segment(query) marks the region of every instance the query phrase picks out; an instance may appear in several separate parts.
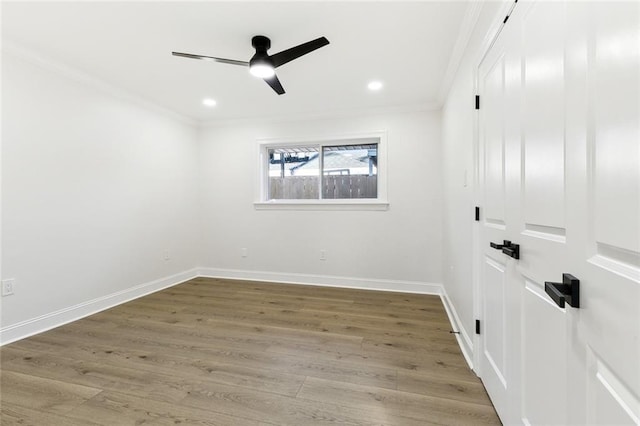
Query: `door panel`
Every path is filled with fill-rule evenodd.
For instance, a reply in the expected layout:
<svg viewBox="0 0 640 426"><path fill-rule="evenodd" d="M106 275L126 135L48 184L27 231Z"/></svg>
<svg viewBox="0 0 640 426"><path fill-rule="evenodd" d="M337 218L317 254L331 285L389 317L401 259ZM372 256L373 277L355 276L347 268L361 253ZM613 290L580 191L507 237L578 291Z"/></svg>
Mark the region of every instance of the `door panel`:
<svg viewBox="0 0 640 426"><path fill-rule="evenodd" d="M525 133L523 144L523 162L524 222L527 230L539 233L542 238L546 234L553 238L565 236L565 226L564 203L565 196L564 167L565 163L564 132L564 25L564 6L561 2L541 7L537 3L528 10L522 20L523 41L523 122Z"/></svg>
<svg viewBox="0 0 640 426"><path fill-rule="evenodd" d="M498 379L498 383L492 384L500 387L506 391L506 377L505 358L506 354L505 337L505 265L489 257L485 259L483 283L485 283L483 294L486 299L484 316L485 320L485 337L484 354L492 371L493 375Z"/></svg>
<svg viewBox="0 0 640 426"><path fill-rule="evenodd" d="M496 225L498 229L504 229L505 214L504 151L504 115L503 110L504 102L503 98L504 86L504 56L500 55L496 58L494 63L490 65L482 78L483 92L483 103L486 103L485 114L483 118L484 165L484 182L485 222L491 225Z"/></svg>
<svg viewBox="0 0 640 426"><path fill-rule="evenodd" d="M522 415L523 423L534 425L562 425L567 424L566 404L567 386L566 376L567 372L567 345L568 331L566 327L566 310L558 307L550 300L544 291L543 284L524 278L525 290L523 294L522 373L523 394L522 409Z"/></svg>
<svg viewBox="0 0 640 426"><path fill-rule="evenodd" d="M588 394L587 403L587 423L597 425L635 425L640 424L640 419L637 414L639 409L637 398L631 393L630 389L617 378L616 374L611 371L594 351L588 348L588 374L590 378L587 390Z"/></svg>
<svg viewBox="0 0 640 426"><path fill-rule="evenodd" d="M627 264L630 258L633 266L638 266L638 254L640 250L640 183L639 116L640 70L638 64L639 47L638 43L639 7L637 1L624 4L614 2L605 4L595 3L593 7L595 41L591 47L594 55L592 59L594 102L593 168L595 221L594 226L596 243L612 249L607 251L617 260ZM620 251L620 256L616 256L616 249ZM631 257L624 256L628 252Z"/></svg>

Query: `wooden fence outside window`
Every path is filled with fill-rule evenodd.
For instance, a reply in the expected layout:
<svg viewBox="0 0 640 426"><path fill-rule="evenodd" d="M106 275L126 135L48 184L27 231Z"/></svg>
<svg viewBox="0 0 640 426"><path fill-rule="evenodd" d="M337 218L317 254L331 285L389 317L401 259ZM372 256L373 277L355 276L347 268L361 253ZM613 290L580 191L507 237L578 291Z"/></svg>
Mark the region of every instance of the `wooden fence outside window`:
<svg viewBox="0 0 640 426"><path fill-rule="evenodd" d="M359 175L328 175L323 177L323 199L340 199L377 198L377 176ZM318 199L318 176L288 176L286 177L269 177L269 199Z"/></svg>

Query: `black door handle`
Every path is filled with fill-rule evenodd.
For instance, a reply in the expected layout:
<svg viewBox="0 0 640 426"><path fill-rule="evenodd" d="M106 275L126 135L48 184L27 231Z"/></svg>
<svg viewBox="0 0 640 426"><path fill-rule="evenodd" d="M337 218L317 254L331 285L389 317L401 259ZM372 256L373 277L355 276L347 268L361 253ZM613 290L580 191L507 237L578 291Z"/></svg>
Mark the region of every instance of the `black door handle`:
<svg viewBox="0 0 640 426"><path fill-rule="evenodd" d="M517 244L511 244L511 245L502 249L502 252L515 259L519 259L520 250L519 249L519 245Z"/></svg>
<svg viewBox="0 0 640 426"><path fill-rule="evenodd" d="M520 252L518 244L514 244L508 240L503 240L503 244L499 244L490 242L490 247L500 250L505 254L515 259L519 259Z"/></svg>
<svg viewBox="0 0 640 426"><path fill-rule="evenodd" d="M504 239L503 244L499 244L491 242L490 243L490 247L500 250L511 245L511 241L507 240L505 240Z"/></svg>
<svg viewBox="0 0 640 426"><path fill-rule="evenodd" d="M566 303L575 308L580 308L579 299L579 279L568 273L563 273L563 283L545 282L545 291L554 301L559 307L564 308Z"/></svg>

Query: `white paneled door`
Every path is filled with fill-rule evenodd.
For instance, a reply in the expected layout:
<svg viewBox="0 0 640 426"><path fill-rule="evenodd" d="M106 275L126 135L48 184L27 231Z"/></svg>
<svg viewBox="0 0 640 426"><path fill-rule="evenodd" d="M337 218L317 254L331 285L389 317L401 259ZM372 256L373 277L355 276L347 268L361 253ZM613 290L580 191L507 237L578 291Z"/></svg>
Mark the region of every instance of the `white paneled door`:
<svg viewBox="0 0 640 426"><path fill-rule="evenodd" d="M640 2L544 2L520 1L478 69L479 110L479 197L484 212L481 222L480 284L482 329L480 339L480 363L478 371L504 423L542 425L589 424L615 425L640 424ZM572 306L545 292L545 282L562 283L564 273L579 279L579 306ZM513 258L516 243L519 249L519 259Z"/></svg>
<svg viewBox="0 0 640 426"><path fill-rule="evenodd" d="M504 421L509 408L508 394L514 386L513 363L514 344L519 335L514 313L509 310L518 297L519 289L514 285L515 261L502 253L501 245L515 236L508 225L513 222L512 193L513 188L509 188L510 165L506 158L514 157L512 151L518 144L513 141L509 126L519 118L510 107L514 92L507 87L511 85L513 67L509 46L513 39L501 36L483 62L479 70L478 79L481 95L481 104L479 126L479 172L482 180L481 193L483 210L481 235L480 292L483 297L481 312L481 354L480 358L482 379L497 411Z"/></svg>

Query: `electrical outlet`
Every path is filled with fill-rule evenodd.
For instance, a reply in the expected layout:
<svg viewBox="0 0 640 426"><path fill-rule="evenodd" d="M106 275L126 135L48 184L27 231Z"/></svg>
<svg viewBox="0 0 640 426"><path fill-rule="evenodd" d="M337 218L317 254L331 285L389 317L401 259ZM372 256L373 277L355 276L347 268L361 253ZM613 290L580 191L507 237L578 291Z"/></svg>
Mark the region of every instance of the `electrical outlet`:
<svg viewBox="0 0 640 426"><path fill-rule="evenodd" d="M7 280L2 280L1 284L2 288L2 296L7 296L12 295L14 294L14 290L15 280L13 279L5 279Z"/></svg>
<svg viewBox="0 0 640 426"><path fill-rule="evenodd" d="M246 258L248 255L248 249L246 248L241 248L241 257Z"/></svg>
<svg viewBox="0 0 640 426"><path fill-rule="evenodd" d="M320 251L320 259L321 261L325 261L327 259L326 254L326 250L322 249Z"/></svg>

